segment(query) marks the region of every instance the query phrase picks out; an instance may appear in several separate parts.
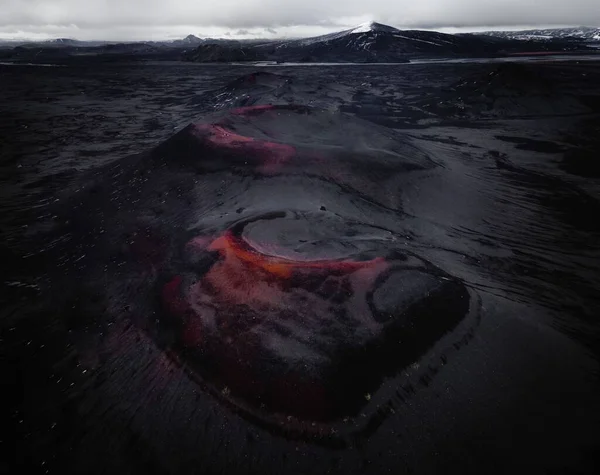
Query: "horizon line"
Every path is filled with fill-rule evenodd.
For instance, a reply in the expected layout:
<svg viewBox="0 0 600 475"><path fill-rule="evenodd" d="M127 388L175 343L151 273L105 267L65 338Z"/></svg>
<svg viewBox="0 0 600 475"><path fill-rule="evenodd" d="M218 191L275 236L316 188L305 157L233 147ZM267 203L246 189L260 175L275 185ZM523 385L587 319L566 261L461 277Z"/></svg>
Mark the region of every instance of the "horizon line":
<svg viewBox="0 0 600 475"><path fill-rule="evenodd" d="M179 41L191 36L201 39L230 40L283 40L306 39L349 30L355 29L366 24L371 24L375 23L386 26L392 26L376 21L370 21L357 26L351 26L333 30L328 33L324 33L320 35L278 36L260 36L228 35L227 33L219 35L205 35L190 33L185 36L156 38L132 39L106 39L102 38L86 39L81 39L74 36L48 36L44 38L24 37L0 37L0 42L17 43L28 43L49 42L59 40L66 40L87 43L99 42L108 43L117 43L172 42ZM406 28L393 26L393 28L403 31L430 31L448 34L501 32L516 32L532 30L553 30L579 28L600 29L600 26L576 25L546 25L539 25L490 26L466 27L447 26L434 28L422 27L416 27ZM453 33L447 30L454 30Z"/></svg>

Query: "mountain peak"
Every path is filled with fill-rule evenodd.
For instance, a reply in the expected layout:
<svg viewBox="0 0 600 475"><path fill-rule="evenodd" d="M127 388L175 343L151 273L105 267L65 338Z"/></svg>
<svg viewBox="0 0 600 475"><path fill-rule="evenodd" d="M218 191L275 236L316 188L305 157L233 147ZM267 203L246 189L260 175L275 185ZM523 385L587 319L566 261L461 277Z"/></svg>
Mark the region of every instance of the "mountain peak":
<svg viewBox="0 0 600 475"><path fill-rule="evenodd" d="M399 31L395 28L390 26L375 22L371 21L372 22L367 22L360 25L356 27L351 30L352 33L357 33L378 32L394 32Z"/></svg>
<svg viewBox="0 0 600 475"><path fill-rule="evenodd" d="M192 34L190 34L183 39L174 41L175 44L184 45L192 45L194 46L203 43L202 39Z"/></svg>

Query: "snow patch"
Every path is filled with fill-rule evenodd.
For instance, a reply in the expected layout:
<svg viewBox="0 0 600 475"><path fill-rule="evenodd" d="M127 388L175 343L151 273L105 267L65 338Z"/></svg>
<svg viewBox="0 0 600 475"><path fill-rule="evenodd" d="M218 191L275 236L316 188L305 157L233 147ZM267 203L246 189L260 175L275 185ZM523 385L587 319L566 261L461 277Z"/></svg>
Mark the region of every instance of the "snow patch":
<svg viewBox="0 0 600 475"><path fill-rule="evenodd" d="M369 32L374 30L374 23L372 22L367 22L358 26L350 31L353 33L364 33Z"/></svg>
<svg viewBox="0 0 600 475"><path fill-rule="evenodd" d="M442 46L438 43L432 42L420 39L414 38L409 37L400 35L394 35L395 37L404 39L412 41L420 42L429 44L437 46Z"/></svg>

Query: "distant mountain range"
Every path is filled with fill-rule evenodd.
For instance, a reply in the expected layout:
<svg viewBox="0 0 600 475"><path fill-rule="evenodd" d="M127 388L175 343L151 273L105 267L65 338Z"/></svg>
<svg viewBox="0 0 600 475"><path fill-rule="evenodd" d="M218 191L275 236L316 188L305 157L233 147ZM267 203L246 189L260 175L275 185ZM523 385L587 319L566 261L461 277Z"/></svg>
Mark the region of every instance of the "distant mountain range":
<svg viewBox="0 0 600 475"><path fill-rule="evenodd" d="M552 39L558 39L579 41L592 42L600 42L600 28L584 27L578 27L574 28L537 29L517 31L491 31L480 33L482 35L487 35L504 39L519 40L527 40L546 41Z"/></svg>
<svg viewBox="0 0 600 475"><path fill-rule="evenodd" d="M94 47L109 44L109 41L85 41L67 38L59 38L55 39L37 41L27 40L0 40L0 47L7 48L11 48L23 46L26 47L62 48L71 47Z"/></svg>
<svg viewBox="0 0 600 475"><path fill-rule="evenodd" d="M587 47L600 38L600 29L584 28L546 30L533 30L521 32L492 32L452 35L432 31L402 30L383 24L371 22L353 28L317 37L289 40L240 40L201 38L192 34L180 40L119 43L81 41L70 39L62 39L18 44L13 42L1 44L0 61L66 61L74 57L100 58L108 61L131 60L180 60L198 62L219 62L268 61L281 63L286 62L371 62L376 63L387 62L398 63L420 58L477 57L489 57L536 53L566 53L576 51L596 51Z"/></svg>
<svg viewBox="0 0 600 475"><path fill-rule="evenodd" d="M194 50L183 53L183 59L187 61L212 63L217 62L238 62L261 61L266 59L259 49L248 46L246 46L239 42L235 43L219 44L208 42L199 46Z"/></svg>
<svg viewBox="0 0 600 475"><path fill-rule="evenodd" d="M354 28L316 37L292 40L271 41L263 44L245 45L243 53L236 55L241 58L246 57L253 61L259 60L281 62L405 62L415 58L450 57L484 57L525 53L566 52L586 48L574 42L558 39L551 39L544 41L517 40L477 34L453 35L430 31L408 30L400 30L387 25L371 22ZM187 60L201 62L228 61L232 54L227 44L217 49L208 49L204 45L184 55ZM240 46L233 46L239 50Z"/></svg>

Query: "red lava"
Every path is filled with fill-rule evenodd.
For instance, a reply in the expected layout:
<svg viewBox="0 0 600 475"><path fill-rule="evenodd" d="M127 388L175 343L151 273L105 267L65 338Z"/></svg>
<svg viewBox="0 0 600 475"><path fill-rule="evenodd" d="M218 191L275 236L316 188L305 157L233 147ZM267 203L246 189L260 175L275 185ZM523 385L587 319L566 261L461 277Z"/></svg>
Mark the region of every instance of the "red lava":
<svg viewBox="0 0 600 475"><path fill-rule="evenodd" d="M276 375L265 376L261 362L266 350L262 332L268 331L270 322L292 320L302 321L310 314L310 319L329 321L334 318L335 307L355 319L368 319L370 311L366 303L366 294L372 287L376 279L389 265L383 257L364 261L338 260L299 261L261 253L253 249L251 244L228 231L208 244L206 237L195 238L188 243L189 248L202 252L217 252L221 258L196 282L176 276L162 288L163 306L179 327L179 340L183 347L196 351L212 360L210 381L223 389L226 400L233 397L262 404L277 412L315 420L323 420L332 412L334 403L326 383L321 376L309 374L302 368L291 365ZM328 296L312 294L308 287L310 283L334 287ZM298 296L306 297L306 309L298 307ZM342 296L336 304L329 299L336 293Z"/></svg>
<svg viewBox="0 0 600 475"><path fill-rule="evenodd" d="M346 260L340 261L334 260L300 261L288 259L277 256L266 255L256 251L247 242L228 231L223 236L218 238L212 242L208 249L217 251L226 259L235 258L247 264L261 269L272 275L285 278L289 278L294 271L300 271L309 269L318 270L325 270L329 272L340 273L350 273L362 269L378 267L386 260L382 258L378 258L367 261L358 261Z"/></svg>
<svg viewBox="0 0 600 475"><path fill-rule="evenodd" d="M175 276L172 280L165 285L162 290L162 300L167 311L171 314L177 316L183 326L181 334L183 346L197 346L202 340L202 332L200 327L200 323L194 314L188 302L182 294L181 291L183 280L181 276Z"/></svg>
<svg viewBox="0 0 600 475"><path fill-rule="evenodd" d="M290 285L301 286L307 279L348 278L354 294L360 295L367 291L377 275L388 267L386 260L380 257L366 261L334 260L298 261L258 252L244 240L229 231L217 238L207 245L206 237L195 238L187 244L192 249L214 251L218 252L222 259L207 272L200 281L191 285L188 290L187 300L182 300L180 290L173 290L180 287L182 282L181 278L175 278L163 289L163 297L170 301L165 305L169 311L179 315L187 321L190 308L195 313L202 313L206 311L206 305L213 306L216 300L227 306L234 304L244 305L248 304L255 307L268 306L272 308L285 308L289 299L285 288ZM365 311L363 302L355 301L352 312ZM317 311L323 306L322 312L328 312L321 302L314 302ZM184 301L192 302L185 306Z"/></svg>
<svg viewBox="0 0 600 475"><path fill-rule="evenodd" d="M210 144L217 148L240 152L248 154L249 158L253 156L258 156L262 161L258 168L258 170L264 173L271 173L278 170L279 166L286 162L296 155L296 151L294 147L289 145L268 141L259 140L238 134L218 124L194 124L195 131Z"/></svg>

